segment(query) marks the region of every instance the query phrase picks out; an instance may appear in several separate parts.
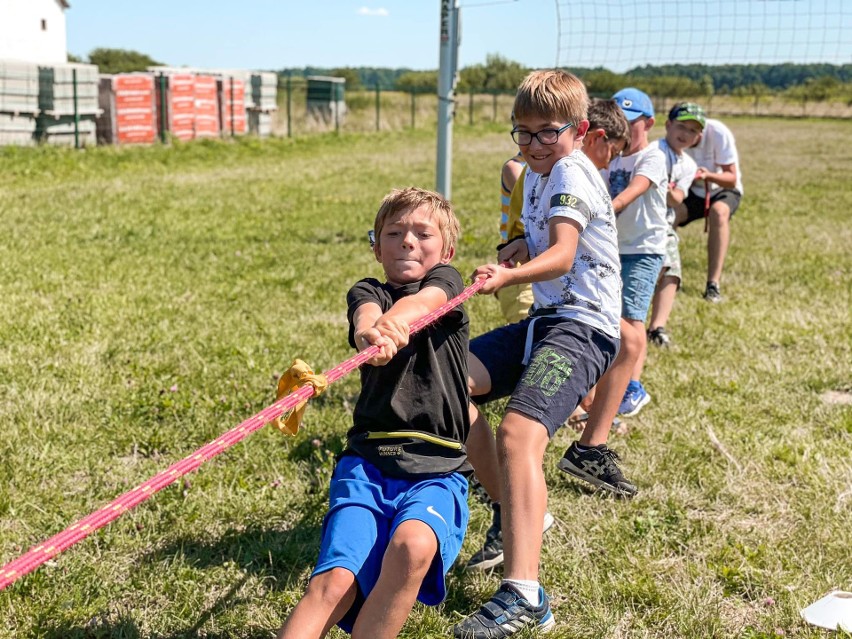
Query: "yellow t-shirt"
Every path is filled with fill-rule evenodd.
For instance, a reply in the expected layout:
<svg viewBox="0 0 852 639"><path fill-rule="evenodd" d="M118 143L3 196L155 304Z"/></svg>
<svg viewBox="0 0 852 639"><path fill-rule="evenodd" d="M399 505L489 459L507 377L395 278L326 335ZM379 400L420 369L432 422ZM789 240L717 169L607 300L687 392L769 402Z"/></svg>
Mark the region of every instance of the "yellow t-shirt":
<svg viewBox="0 0 852 639"><path fill-rule="evenodd" d="M521 215L523 207L524 186L526 170L520 175L513 188L510 199L507 215L506 229L507 233L506 237L509 240L524 236L524 227L521 219Z"/></svg>

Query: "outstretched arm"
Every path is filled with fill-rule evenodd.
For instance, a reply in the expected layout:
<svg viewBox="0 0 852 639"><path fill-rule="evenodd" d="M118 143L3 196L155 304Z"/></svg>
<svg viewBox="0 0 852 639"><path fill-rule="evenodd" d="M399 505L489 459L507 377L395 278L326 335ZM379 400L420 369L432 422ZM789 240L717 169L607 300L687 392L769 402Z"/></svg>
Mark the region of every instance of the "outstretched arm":
<svg viewBox="0 0 852 639"><path fill-rule="evenodd" d="M505 286L540 281L553 280L567 273L573 264L579 237L582 229L579 223L566 217L554 217L549 221L550 244L549 248L531 260L514 268L506 268L496 264L488 264L478 267L473 274L473 278L487 277L489 281L484 285L480 292L484 294L492 293Z"/></svg>
<svg viewBox="0 0 852 639"><path fill-rule="evenodd" d="M368 302L361 305L356 309L353 317L354 341L359 352L373 346L379 347L380 353L366 363L375 366L384 365L398 352L395 342L382 334L376 327L376 323L382 315L381 308L377 303Z"/></svg>
<svg viewBox="0 0 852 639"><path fill-rule="evenodd" d="M448 301L447 293L441 288L436 286L426 286L415 294L401 298L383 315L379 306L374 303L366 303L359 306L354 315L355 342L359 352L373 345L380 347L381 353L367 363L374 365L383 365L390 361L397 351L408 344L411 323L438 308Z"/></svg>
<svg viewBox="0 0 852 639"><path fill-rule="evenodd" d="M612 200L613 207L616 214L621 213L623 209L647 191L648 191L652 184L651 180L646 177L641 175L636 175L630 182L627 187Z"/></svg>

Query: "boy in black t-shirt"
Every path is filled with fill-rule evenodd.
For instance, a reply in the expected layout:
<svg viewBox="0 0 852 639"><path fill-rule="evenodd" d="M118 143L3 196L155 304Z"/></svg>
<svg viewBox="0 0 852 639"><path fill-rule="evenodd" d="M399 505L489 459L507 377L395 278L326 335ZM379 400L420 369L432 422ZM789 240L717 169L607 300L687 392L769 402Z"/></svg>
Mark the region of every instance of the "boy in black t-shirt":
<svg viewBox="0 0 852 639"><path fill-rule="evenodd" d="M279 639L323 637L335 623L356 637L396 637L417 599L428 605L440 604L446 593L444 578L459 552L468 521L467 480L461 473L468 470L464 444L469 432L467 375L468 317L460 305L423 330L409 337L409 325L462 292L463 279L450 264L460 227L449 203L438 194L415 188L391 192L382 203L375 220L375 254L386 275L386 283L369 278L356 283L348 293L349 343L360 351L375 345L381 352L361 368L362 391L354 411L354 424L331 480L329 510L324 520L319 558L306 592L279 632Z"/></svg>

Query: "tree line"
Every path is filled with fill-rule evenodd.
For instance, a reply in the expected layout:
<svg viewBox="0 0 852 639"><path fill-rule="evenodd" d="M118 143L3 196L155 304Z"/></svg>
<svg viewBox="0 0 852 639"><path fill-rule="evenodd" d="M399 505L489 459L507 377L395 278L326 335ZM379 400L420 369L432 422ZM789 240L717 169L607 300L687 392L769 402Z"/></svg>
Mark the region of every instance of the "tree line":
<svg viewBox="0 0 852 639"><path fill-rule="evenodd" d="M803 64L785 63L776 65L760 64L737 64L715 65L696 64L648 65L636 67L624 73L617 73L602 67L592 68L566 68L584 81L592 95L607 96L626 86L634 86L658 97L708 97L715 94L760 97L778 92L794 99L822 100L839 99L852 102L852 64ZM402 68L349 67L341 68L306 67L279 70L281 77L303 78L309 75L327 75L345 78L347 91L376 88L414 92L437 92L438 70L419 71ZM530 68L497 54L487 55L485 62L460 69L457 88L458 92L512 93Z"/></svg>
<svg viewBox="0 0 852 639"><path fill-rule="evenodd" d="M793 99L815 101L834 99L852 103L852 64L803 64L786 63L777 65L759 64L736 64L716 65L692 64L647 65L636 67L624 73L616 73L605 68L566 68L582 79L593 96L608 96L626 86L635 86L654 96L669 98L711 97L715 94L748 96L758 99L769 94L782 94ZM310 75L345 77L347 90L375 89L427 93L437 92L438 70L417 71L405 68L356 67L302 67L278 70L281 79L302 79ZM530 68L497 54L489 54L484 63L467 66L459 71L458 92L474 92L513 93ZM98 48L89 53L88 60L69 54L69 61L87 61L98 66L102 73L112 73L140 71L159 63L143 53L121 49Z"/></svg>

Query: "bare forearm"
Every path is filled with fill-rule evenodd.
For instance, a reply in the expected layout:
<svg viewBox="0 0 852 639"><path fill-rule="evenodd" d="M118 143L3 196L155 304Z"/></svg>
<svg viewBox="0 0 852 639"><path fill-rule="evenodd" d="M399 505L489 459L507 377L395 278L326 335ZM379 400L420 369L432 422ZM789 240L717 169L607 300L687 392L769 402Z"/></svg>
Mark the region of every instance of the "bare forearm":
<svg viewBox="0 0 852 639"><path fill-rule="evenodd" d="M353 321L354 333L358 335L362 334L368 329L372 328L376 322L382 315L381 308L376 304L363 304L357 308L354 314Z"/></svg>
<svg viewBox="0 0 852 639"><path fill-rule="evenodd" d="M678 188L670 189L667 193L667 206L672 208L677 206L683 202L685 198L685 193Z"/></svg>
<svg viewBox="0 0 852 639"><path fill-rule="evenodd" d="M735 163L728 165L720 165L721 172L713 172L704 167L699 168L696 178L705 180L710 183L716 184L723 188L730 189L736 188L737 178L737 172Z"/></svg>
<svg viewBox="0 0 852 639"><path fill-rule="evenodd" d="M707 173L704 179L708 182L714 183L723 188L732 189L736 187L736 175L731 172L725 172L721 173Z"/></svg>
<svg viewBox="0 0 852 639"><path fill-rule="evenodd" d="M564 247L552 246L534 259L509 270L507 274L507 285L520 284L557 279L569 272L573 264L575 254L575 250L567 252Z"/></svg>
<svg viewBox="0 0 852 639"><path fill-rule="evenodd" d="M650 180L643 176L635 176L625 189L612 200L614 211L618 214L631 203L643 194L650 188L652 184Z"/></svg>
<svg viewBox="0 0 852 639"><path fill-rule="evenodd" d="M447 301L446 296L441 289L431 287L440 294L438 295L423 295L419 294L405 297L397 301L390 310L385 313L382 319L400 321L410 324L439 307L443 303Z"/></svg>

